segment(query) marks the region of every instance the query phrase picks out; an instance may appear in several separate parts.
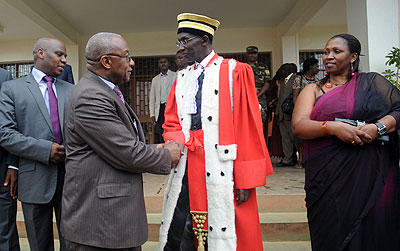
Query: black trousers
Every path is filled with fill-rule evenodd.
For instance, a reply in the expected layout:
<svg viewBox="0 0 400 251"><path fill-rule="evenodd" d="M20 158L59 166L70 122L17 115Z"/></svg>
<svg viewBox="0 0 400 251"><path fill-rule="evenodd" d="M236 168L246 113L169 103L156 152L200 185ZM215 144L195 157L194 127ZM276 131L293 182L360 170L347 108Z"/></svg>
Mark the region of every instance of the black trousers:
<svg viewBox="0 0 400 251"><path fill-rule="evenodd" d="M63 164L58 166L57 187L53 198L48 204L40 204L26 203L22 202L22 206L27 234L28 239L31 251L54 251L53 219L53 209L56 217L56 222L59 235L60 245L60 250L65 251L66 249L64 239L60 231L61 207L62 194L65 171L65 167Z"/></svg>
<svg viewBox="0 0 400 251"><path fill-rule="evenodd" d="M164 104L160 104L159 116L158 116L156 124L156 129L158 133L157 135L158 135L156 139L156 143L164 143L164 140L162 136L163 132L162 124L163 126L165 119L164 112L165 114L165 102Z"/></svg>
<svg viewBox="0 0 400 251"><path fill-rule="evenodd" d="M174 213L172 221L168 233L167 242L164 248L164 251L196 251L192 219L190 212L188 181L187 172L188 172L187 165L186 166L185 174L182 181L182 186ZM205 246L205 250L208 251L208 244L206 241Z"/></svg>
<svg viewBox="0 0 400 251"><path fill-rule="evenodd" d="M4 180L1 180L0 183L0 249L1 251L5 250L10 251L19 251L20 249L19 243L19 239L16 225L17 199L12 199L10 195L10 184L6 187L3 186Z"/></svg>

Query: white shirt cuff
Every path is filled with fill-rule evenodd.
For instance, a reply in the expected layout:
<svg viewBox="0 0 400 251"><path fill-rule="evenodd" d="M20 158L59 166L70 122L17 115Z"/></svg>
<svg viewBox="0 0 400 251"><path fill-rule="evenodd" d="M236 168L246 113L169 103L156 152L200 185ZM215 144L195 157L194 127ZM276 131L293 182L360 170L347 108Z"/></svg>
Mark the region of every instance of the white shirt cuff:
<svg viewBox="0 0 400 251"><path fill-rule="evenodd" d="M10 169L18 170L20 169L14 166L10 165L7 167Z"/></svg>

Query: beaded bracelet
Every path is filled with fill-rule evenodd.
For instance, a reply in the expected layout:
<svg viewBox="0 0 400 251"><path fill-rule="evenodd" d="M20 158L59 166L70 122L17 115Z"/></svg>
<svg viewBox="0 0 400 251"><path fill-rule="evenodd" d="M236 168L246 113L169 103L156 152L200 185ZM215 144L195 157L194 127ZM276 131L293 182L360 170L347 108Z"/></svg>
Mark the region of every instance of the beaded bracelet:
<svg viewBox="0 0 400 251"><path fill-rule="evenodd" d="M321 128L322 131L324 136L328 136L329 134L328 133L327 126L327 122L329 121L324 121L323 123L322 121Z"/></svg>

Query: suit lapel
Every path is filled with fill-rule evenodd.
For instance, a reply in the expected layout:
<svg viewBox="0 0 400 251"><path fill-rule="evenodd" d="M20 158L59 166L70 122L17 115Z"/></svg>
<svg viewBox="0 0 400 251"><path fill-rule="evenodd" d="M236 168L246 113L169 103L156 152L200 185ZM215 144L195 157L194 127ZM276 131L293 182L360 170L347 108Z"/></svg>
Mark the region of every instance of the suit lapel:
<svg viewBox="0 0 400 251"><path fill-rule="evenodd" d="M49 112L46 105L42 94L39 88L39 86L38 84L31 74L30 74L27 79L27 86L36 102L44 118L50 129L53 133L54 134L53 128L51 122Z"/></svg>
<svg viewBox="0 0 400 251"><path fill-rule="evenodd" d="M138 118L130 106L126 103L125 104L126 110L128 111L128 115L133 125L132 117L136 122L136 127L137 125L136 132L139 136L139 140L145 142L145 140L144 133L139 120Z"/></svg>
<svg viewBox="0 0 400 251"><path fill-rule="evenodd" d="M57 96L58 107L59 119L61 127L61 130L63 133L64 129L64 109L66 101L66 93L64 89L64 83L56 79L55 86L56 86Z"/></svg>
<svg viewBox="0 0 400 251"><path fill-rule="evenodd" d="M139 135L139 140L145 142L144 134L138 118L129 105L125 102L125 106L121 100L115 92L95 74L89 71L88 74L89 78L93 79L93 80L99 84L97 85L105 91L109 93L116 102L121 104L124 108L122 109L128 118L134 131ZM137 128L135 128L134 123L136 120Z"/></svg>

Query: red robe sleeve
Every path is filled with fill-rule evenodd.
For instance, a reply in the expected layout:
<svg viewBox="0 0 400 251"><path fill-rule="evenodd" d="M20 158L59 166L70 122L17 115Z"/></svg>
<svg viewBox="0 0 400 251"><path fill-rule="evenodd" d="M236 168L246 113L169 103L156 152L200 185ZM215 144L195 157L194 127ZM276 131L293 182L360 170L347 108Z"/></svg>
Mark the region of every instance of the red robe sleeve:
<svg viewBox="0 0 400 251"><path fill-rule="evenodd" d="M164 141L176 141L180 143L184 146L185 144L185 137L182 131L178 114L175 92L178 78L176 78L171 89L168 99L166 103L165 114L165 121L162 127L163 127L164 131L163 135Z"/></svg>
<svg viewBox="0 0 400 251"><path fill-rule="evenodd" d="M237 146L237 157L234 163L234 175L235 187L238 189L248 189L266 185L266 176L272 174L273 170L269 155L264 138L262 122L260 109L255 87L254 74L251 67L247 64L237 62L237 65L233 72L233 117L234 123L235 139Z"/></svg>

